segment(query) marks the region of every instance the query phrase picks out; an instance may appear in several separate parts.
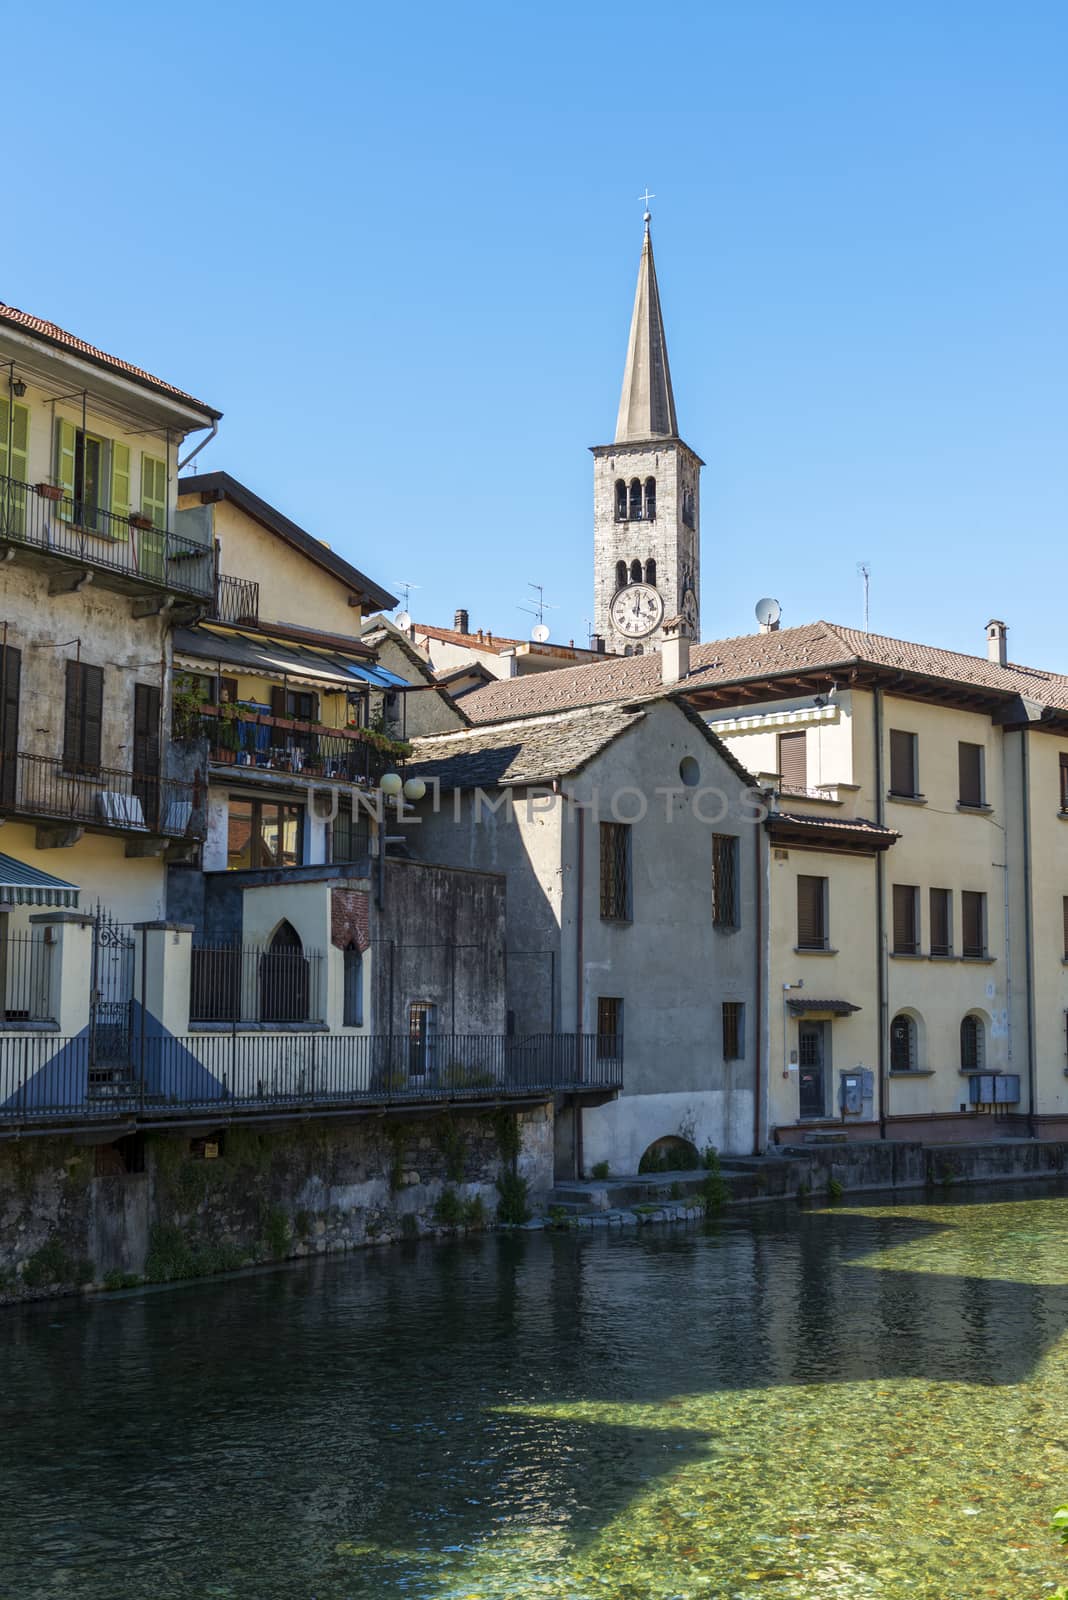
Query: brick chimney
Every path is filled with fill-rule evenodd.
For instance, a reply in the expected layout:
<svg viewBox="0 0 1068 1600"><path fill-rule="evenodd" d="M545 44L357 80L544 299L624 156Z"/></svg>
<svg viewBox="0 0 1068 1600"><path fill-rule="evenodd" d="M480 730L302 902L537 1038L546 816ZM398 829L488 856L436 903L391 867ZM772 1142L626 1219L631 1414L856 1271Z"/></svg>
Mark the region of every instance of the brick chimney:
<svg viewBox="0 0 1068 1600"><path fill-rule="evenodd" d="M678 683L690 674L690 640L688 624L683 616L676 616L664 624L661 651L661 680L664 685Z"/></svg>
<svg viewBox="0 0 1068 1600"><path fill-rule="evenodd" d="M467 609L459 608L455 610L454 619L454 630L465 634L469 633L469 613Z"/></svg>
<svg viewBox="0 0 1068 1600"><path fill-rule="evenodd" d="M1007 638L1008 628L1006 623L992 618L986 626L987 650L988 660L1002 666L1007 665Z"/></svg>

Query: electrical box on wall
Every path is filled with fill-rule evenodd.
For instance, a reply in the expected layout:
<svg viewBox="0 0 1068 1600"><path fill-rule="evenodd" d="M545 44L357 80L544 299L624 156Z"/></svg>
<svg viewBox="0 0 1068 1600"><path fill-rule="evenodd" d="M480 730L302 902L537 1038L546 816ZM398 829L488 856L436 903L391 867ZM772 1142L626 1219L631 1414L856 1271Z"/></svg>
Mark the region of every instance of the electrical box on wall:
<svg viewBox="0 0 1068 1600"><path fill-rule="evenodd" d="M864 1120L872 1120L874 1108L874 1074L870 1069L858 1068L840 1071L839 1108L843 1119L852 1117Z"/></svg>
<svg viewBox="0 0 1068 1600"><path fill-rule="evenodd" d="M1020 1074L1002 1074L976 1073L969 1080L970 1102L972 1106L1013 1105L1020 1102Z"/></svg>

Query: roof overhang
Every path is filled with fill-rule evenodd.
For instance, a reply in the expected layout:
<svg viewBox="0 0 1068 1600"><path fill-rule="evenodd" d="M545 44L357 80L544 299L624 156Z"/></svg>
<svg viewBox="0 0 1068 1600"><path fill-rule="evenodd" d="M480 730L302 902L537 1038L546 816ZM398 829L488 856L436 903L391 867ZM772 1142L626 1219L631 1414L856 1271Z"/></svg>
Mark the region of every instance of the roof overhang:
<svg viewBox="0 0 1068 1600"><path fill-rule="evenodd" d="M818 998L814 999L787 999L787 1009L796 1017L818 1014L844 1017L860 1011L862 1007L842 999L833 999Z"/></svg>
<svg viewBox="0 0 1068 1600"><path fill-rule="evenodd" d="M873 857L891 847L900 837L899 833L882 825L836 817L805 816L772 812L765 820L765 827L774 845Z"/></svg>

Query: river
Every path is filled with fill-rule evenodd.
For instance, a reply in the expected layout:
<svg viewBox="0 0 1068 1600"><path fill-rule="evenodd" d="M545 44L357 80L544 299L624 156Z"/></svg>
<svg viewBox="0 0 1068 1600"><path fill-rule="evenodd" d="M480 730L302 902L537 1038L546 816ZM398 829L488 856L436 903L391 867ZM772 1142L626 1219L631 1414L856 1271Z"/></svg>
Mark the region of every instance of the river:
<svg viewBox="0 0 1068 1600"><path fill-rule="evenodd" d="M1068 1489L1068 1190L1001 1190L732 1213L708 1225L471 1237L442 1245L416 1244L178 1287L30 1306L0 1313L0 1595L6 1600L388 1600L735 1600L1040 1600L1068 1569L1047 1523Z"/></svg>

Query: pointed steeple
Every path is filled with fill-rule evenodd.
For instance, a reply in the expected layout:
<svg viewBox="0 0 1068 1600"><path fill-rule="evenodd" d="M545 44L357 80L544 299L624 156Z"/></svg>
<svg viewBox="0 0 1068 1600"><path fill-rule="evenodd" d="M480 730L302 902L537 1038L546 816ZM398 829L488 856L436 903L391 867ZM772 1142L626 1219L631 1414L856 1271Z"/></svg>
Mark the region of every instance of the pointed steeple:
<svg viewBox="0 0 1068 1600"><path fill-rule="evenodd" d="M677 436L677 423L650 231L650 214L645 212L645 231L634 303L623 383L614 442L622 443Z"/></svg>

